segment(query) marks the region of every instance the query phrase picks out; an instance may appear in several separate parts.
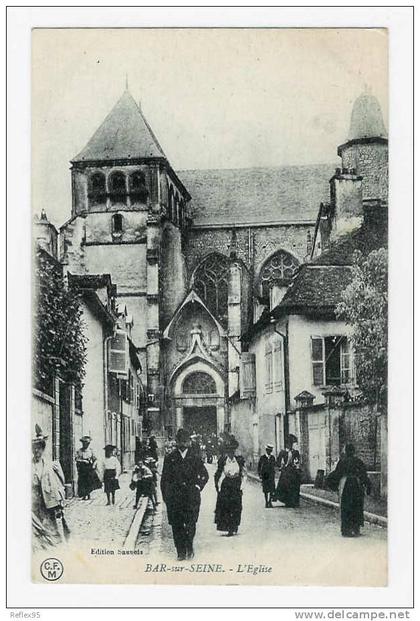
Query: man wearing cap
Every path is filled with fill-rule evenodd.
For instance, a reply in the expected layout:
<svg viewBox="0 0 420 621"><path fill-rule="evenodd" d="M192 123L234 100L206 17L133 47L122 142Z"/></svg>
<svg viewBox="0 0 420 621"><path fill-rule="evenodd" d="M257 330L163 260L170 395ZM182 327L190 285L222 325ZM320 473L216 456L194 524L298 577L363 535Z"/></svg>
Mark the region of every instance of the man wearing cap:
<svg viewBox="0 0 420 621"><path fill-rule="evenodd" d="M273 495L275 491L275 458L272 454L273 449L273 445L268 443L266 446L266 453L260 457L258 465L258 474L260 478L265 499L265 508L273 508L272 503Z"/></svg>
<svg viewBox="0 0 420 621"><path fill-rule="evenodd" d="M208 480L208 473L200 457L195 454L190 445L191 441L188 432L183 429L179 429L176 435L176 447L171 453L167 454L164 461L161 479L161 486L162 496L167 508L168 520L172 527L174 542L177 550L178 560L192 559L194 555L193 542L196 530L196 523L198 519L201 499L200 494Z"/></svg>

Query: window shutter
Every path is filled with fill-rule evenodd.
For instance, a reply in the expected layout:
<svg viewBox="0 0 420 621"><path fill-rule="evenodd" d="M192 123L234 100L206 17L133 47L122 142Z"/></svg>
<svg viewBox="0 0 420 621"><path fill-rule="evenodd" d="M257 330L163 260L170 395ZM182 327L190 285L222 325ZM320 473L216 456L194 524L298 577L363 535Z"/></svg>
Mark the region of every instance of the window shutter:
<svg viewBox="0 0 420 621"><path fill-rule="evenodd" d="M341 384L347 384L351 382L351 359L349 343L347 337L341 337L340 352L340 366Z"/></svg>
<svg viewBox="0 0 420 621"><path fill-rule="evenodd" d="M283 378L284 374L283 355L283 350L281 337L275 340L274 345L274 387L278 390L283 389L284 382Z"/></svg>
<svg viewBox="0 0 420 621"><path fill-rule="evenodd" d="M313 385L324 385L325 352L324 339L321 337L311 337L311 351L312 357L313 379Z"/></svg>
<svg viewBox="0 0 420 621"><path fill-rule="evenodd" d="M108 348L108 372L127 376L128 370L128 340L126 332L118 330L110 340Z"/></svg>
<svg viewBox="0 0 420 621"><path fill-rule="evenodd" d="M251 353L245 352L241 354L240 365L240 398L243 399L249 398L255 396L256 385L255 364L255 354Z"/></svg>

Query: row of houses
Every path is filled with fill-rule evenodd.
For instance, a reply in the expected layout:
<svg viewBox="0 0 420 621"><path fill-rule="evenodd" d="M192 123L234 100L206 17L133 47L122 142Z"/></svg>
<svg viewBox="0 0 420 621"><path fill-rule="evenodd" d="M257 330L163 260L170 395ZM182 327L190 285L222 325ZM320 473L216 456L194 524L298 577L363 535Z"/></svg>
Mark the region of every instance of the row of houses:
<svg viewBox="0 0 420 621"><path fill-rule="evenodd" d="M33 326L47 345L43 347L35 341L34 350L33 422L39 424L49 438L46 450L50 458L60 460L69 490L74 491L76 477L75 466L75 454L82 436L89 435L92 439L91 446L95 454L100 457L106 444L115 444L123 469L129 469L134 463L136 447L143 437L143 415L146 398L143 385L141 364L137 350L132 340L133 318L129 315L125 306L118 306L116 302L117 289L109 274L89 275L76 275L69 272L57 258L57 232L43 211L34 224L34 275L34 308L38 320L42 319L42 313L55 314L56 321L60 321L59 310L50 306L49 298L60 299L60 291L65 291L66 299L74 303L76 320L69 315L64 321L65 325L53 328L41 323ZM63 360L61 356L66 356L66 344L73 338L80 339L83 359ZM43 375L38 372L37 364L48 370ZM73 366L73 377L65 370Z"/></svg>

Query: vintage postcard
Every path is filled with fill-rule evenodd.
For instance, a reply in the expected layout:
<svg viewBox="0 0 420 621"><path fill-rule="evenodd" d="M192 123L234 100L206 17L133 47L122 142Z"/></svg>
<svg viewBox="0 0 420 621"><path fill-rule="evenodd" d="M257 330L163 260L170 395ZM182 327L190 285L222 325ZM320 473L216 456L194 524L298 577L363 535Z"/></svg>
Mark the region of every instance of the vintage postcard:
<svg viewBox="0 0 420 621"><path fill-rule="evenodd" d="M39 29L32 32L33 362L32 417L32 581L42 583L327 586L387 586L388 46L388 29L358 28L223 28Z"/></svg>

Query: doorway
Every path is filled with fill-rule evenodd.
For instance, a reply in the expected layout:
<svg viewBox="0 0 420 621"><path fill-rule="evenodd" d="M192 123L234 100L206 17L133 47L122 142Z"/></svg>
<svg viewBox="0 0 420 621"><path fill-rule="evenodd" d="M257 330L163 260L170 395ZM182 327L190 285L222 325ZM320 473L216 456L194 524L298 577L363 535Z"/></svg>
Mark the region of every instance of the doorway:
<svg viewBox="0 0 420 621"><path fill-rule="evenodd" d="M194 432L203 436L207 436L213 433L217 434L217 411L216 406L184 406L183 411L183 416L184 426L187 431L191 433Z"/></svg>

